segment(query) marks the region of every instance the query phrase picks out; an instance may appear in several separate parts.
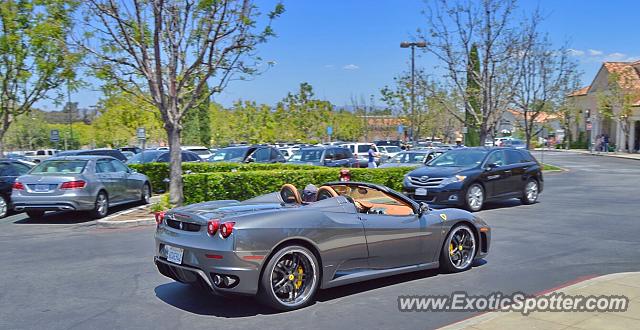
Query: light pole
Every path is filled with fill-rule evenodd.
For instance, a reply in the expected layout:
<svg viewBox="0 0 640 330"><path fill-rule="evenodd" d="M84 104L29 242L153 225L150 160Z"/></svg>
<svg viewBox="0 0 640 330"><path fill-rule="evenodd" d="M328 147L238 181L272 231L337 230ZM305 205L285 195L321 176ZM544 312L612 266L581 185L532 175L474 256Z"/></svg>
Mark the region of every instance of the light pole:
<svg viewBox="0 0 640 330"><path fill-rule="evenodd" d="M426 47L426 41L420 41L418 42L401 42L400 47L403 48L411 48L411 110L411 138L412 144L415 144L416 137L415 124L415 90L414 86L415 84L415 47L424 48Z"/></svg>

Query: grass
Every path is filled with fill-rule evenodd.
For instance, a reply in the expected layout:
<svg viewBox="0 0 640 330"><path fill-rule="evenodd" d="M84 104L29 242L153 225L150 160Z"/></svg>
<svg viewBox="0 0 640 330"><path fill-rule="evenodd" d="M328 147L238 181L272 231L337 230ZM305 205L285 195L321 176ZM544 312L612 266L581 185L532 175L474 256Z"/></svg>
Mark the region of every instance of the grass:
<svg viewBox="0 0 640 330"><path fill-rule="evenodd" d="M548 164L544 163L546 164L543 164L543 171L562 171L562 168L552 165Z"/></svg>

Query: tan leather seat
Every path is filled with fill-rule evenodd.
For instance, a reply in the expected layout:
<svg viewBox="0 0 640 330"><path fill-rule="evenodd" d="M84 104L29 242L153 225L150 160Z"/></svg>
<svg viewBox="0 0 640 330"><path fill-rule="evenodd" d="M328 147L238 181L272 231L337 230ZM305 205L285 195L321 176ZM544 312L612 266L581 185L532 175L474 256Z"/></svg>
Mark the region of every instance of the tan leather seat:
<svg viewBox="0 0 640 330"><path fill-rule="evenodd" d="M300 195L296 187L291 184L285 184L281 187L280 194L282 198L285 203L290 204L288 203L302 204L302 200Z"/></svg>
<svg viewBox="0 0 640 330"><path fill-rule="evenodd" d="M318 190L317 194L316 195L316 201L318 201L331 198L338 197L339 195L332 187L326 186L321 186Z"/></svg>

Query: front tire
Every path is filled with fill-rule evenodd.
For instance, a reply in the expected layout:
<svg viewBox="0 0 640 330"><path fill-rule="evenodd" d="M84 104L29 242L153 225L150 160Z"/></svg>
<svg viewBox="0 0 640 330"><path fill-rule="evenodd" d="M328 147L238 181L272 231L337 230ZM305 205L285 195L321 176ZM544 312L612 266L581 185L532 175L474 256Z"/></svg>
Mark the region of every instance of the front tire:
<svg viewBox="0 0 640 330"><path fill-rule="evenodd" d="M472 183L467 189L465 195L465 206L469 211L473 212L480 211L483 206L485 198L484 191L483 187L477 183Z"/></svg>
<svg viewBox="0 0 640 330"><path fill-rule="evenodd" d="M448 234L440 253L440 268L445 271L451 273L464 271L470 269L477 250L477 245L475 236L473 230L467 225L463 224L454 227Z"/></svg>
<svg viewBox="0 0 640 330"><path fill-rule="evenodd" d="M7 216L9 212L9 209L8 205L7 200L4 196L0 196L0 218L3 218Z"/></svg>
<svg viewBox="0 0 640 330"><path fill-rule="evenodd" d="M314 254L304 247L297 245L291 245L278 250L270 259L263 271L260 281L259 299L265 304L275 309L286 311L298 309L309 305L313 300L319 286L320 278L320 266Z"/></svg>
<svg viewBox="0 0 640 330"><path fill-rule="evenodd" d="M96 199L94 210L91 211L91 216L95 219L99 219L104 217L108 214L108 210L109 206L108 197L105 191L100 191L97 196Z"/></svg>
<svg viewBox="0 0 640 330"><path fill-rule="evenodd" d="M522 203L526 205L534 204L537 200L539 196L539 186L538 181L532 178L530 178L525 185L523 192L523 196L521 199Z"/></svg>
<svg viewBox="0 0 640 330"><path fill-rule="evenodd" d="M150 203L150 199L152 194L151 192L151 188L149 184L145 182L142 187L140 203L144 205L146 205Z"/></svg>

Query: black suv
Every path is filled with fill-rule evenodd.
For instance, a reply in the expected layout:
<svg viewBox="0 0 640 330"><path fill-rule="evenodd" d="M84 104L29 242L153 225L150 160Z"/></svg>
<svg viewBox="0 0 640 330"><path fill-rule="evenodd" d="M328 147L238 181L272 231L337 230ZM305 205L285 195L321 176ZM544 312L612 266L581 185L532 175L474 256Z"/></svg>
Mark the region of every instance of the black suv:
<svg viewBox="0 0 640 330"><path fill-rule="evenodd" d="M250 163L254 162L259 163L282 163L287 162L285 158L277 148L270 146L256 145L254 146L240 146L228 147L217 150L208 160L210 162L235 162Z"/></svg>
<svg viewBox="0 0 640 330"><path fill-rule="evenodd" d="M486 201L513 198L520 198L525 205L535 203L543 188L542 166L528 151L510 148L498 148L476 147L455 149L449 151L431 161L425 166L408 173L405 177L403 183L403 190L405 194L417 201L424 201L432 204L462 206L471 211L479 211Z"/></svg>
<svg viewBox="0 0 640 330"><path fill-rule="evenodd" d="M351 167L355 164L356 160L351 152L348 148L335 146L325 146L321 147L316 147L302 148L289 159L289 163L333 167Z"/></svg>

